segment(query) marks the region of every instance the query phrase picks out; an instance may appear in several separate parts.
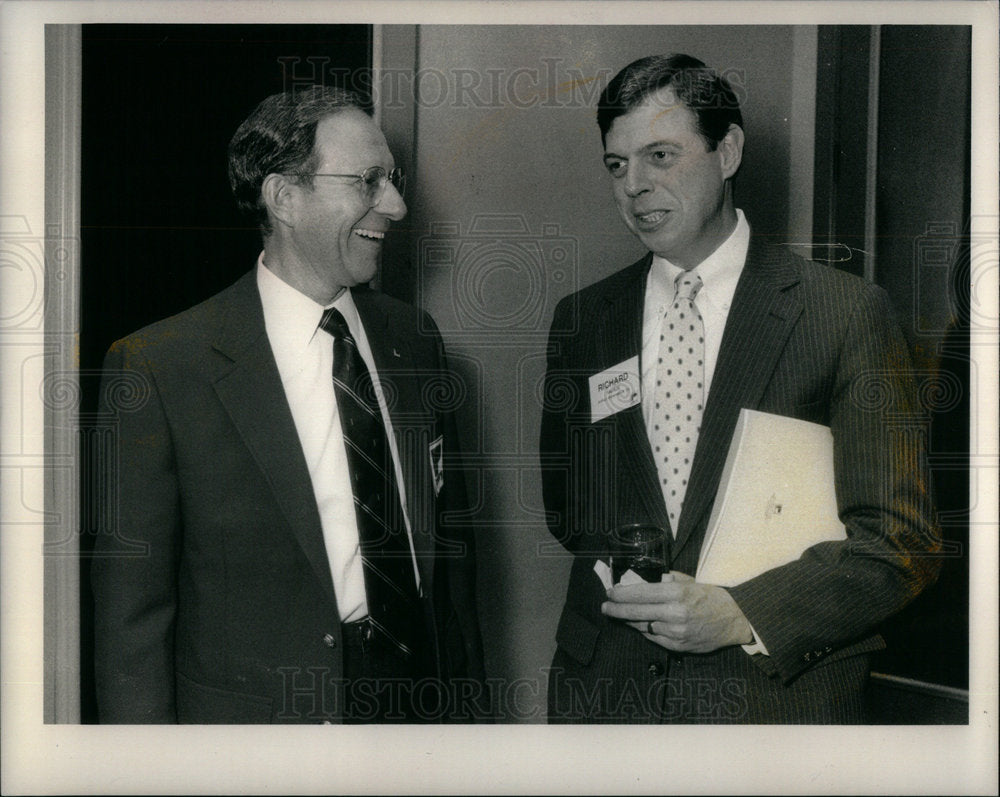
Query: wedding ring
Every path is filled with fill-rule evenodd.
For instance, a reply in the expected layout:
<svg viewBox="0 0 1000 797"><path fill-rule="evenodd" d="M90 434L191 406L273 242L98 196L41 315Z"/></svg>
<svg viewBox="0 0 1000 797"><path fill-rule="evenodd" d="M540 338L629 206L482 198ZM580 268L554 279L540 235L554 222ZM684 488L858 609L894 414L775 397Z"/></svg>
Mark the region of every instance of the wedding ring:
<svg viewBox="0 0 1000 797"><path fill-rule="evenodd" d="M647 624L647 633L651 635L655 634L654 633L652 626L652 621L648 621Z"/></svg>

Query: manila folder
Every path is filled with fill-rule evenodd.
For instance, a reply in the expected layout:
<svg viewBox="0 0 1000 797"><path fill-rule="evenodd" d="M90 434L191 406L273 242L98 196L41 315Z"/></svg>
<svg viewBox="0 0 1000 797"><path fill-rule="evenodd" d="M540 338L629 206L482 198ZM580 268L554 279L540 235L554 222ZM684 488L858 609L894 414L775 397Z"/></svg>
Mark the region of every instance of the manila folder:
<svg viewBox="0 0 1000 797"><path fill-rule="evenodd" d="M734 433L709 521L696 575L697 581L723 586L735 586L768 570L797 559L805 549L817 543L846 539L846 531L838 516L835 489L833 459L833 436L828 427L792 418L742 408Z"/></svg>

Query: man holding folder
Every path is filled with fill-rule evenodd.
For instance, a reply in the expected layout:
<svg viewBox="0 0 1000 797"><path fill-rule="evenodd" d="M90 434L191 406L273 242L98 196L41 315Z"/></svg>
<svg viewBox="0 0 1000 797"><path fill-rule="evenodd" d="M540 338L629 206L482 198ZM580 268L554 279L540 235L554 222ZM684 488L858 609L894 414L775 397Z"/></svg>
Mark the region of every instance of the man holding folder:
<svg viewBox="0 0 1000 797"><path fill-rule="evenodd" d="M928 497L928 479L921 437L889 423L918 413L905 345L882 290L844 272L806 261L754 239L747 218L733 203L732 182L742 160L744 133L738 101L726 81L693 57L651 56L630 64L612 80L601 95L598 117L613 194L625 224L651 252L635 264L562 301L552 323L541 435L544 498L553 535L575 555L549 683L550 722L642 722L863 723L870 653L885 645L874 629L936 577L940 543ZM797 558L729 589L693 580L734 427L743 407L822 424L832 429L837 503L847 539L811 545ZM606 587L599 562L608 560L610 531L632 522L661 526L670 553L662 582ZM598 389L612 379L641 386L607 407Z"/></svg>

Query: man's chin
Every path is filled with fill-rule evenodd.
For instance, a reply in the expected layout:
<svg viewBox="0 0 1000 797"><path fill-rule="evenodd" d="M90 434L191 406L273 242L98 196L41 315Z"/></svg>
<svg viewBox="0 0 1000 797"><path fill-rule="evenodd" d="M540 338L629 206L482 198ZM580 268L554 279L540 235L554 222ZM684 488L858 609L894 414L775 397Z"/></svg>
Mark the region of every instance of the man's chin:
<svg viewBox="0 0 1000 797"><path fill-rule="evenodd" d="M660 236L652 235L650 236L639 236L639 239L646 248L657 255L669 261L673 262L673 258L670 254L676 254L676 241L671 240L669 237L661 235Z"/></svg>
<svg viewBox="0 0 1000 797"><path fill-rule="evenodd" d="M372 281L377 276L378 270L377 266L373 266L362 269L354 270L351 275L355 280L352 286L348 287L361 286L366 285Z"/></svg>

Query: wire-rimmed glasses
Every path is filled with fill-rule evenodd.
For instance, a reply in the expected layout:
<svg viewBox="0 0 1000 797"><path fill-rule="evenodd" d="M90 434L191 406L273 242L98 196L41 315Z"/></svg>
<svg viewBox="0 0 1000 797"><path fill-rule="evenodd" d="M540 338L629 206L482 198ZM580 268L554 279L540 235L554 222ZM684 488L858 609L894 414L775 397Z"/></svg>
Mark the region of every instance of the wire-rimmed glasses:
<svg viewBox="0 0 1000 797"><path fill-rule="evenodd" d="M397 167L388 172L382 166L369 166L359 174L321 173L295 173L299 177L330 177L350 179L360 182L363 196L371 208L377 205L384 195L386 184L390 182L402 197L405 189L406 177L402 168Z"/></svg>

